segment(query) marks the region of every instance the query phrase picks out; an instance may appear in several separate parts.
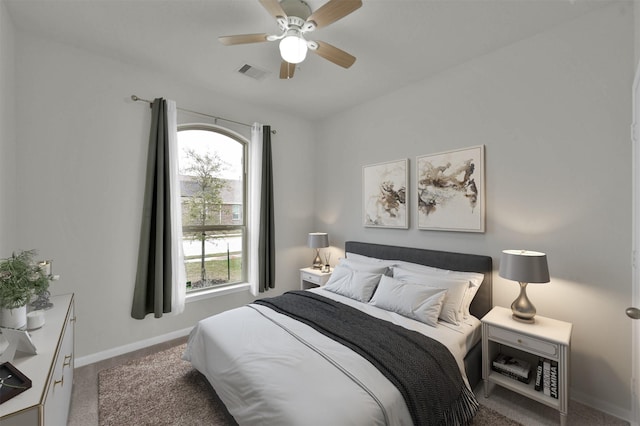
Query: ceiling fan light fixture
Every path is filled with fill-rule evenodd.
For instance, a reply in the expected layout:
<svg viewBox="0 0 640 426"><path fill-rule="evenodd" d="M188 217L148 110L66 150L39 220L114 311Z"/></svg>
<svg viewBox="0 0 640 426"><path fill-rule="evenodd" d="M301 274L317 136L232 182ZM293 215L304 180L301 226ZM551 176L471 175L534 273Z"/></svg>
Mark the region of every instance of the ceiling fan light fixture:
<svg viewBox="0 0 640 426"><path fill-rule="evenodd" d="M308 49L306 40L297 34L290 34L283 38L279 43L279 47L282 59L288 63L297 64L302 62L306 57L307 51Z"/></svg>
<svg viewBox="0 0 640 426"><path fill-rule="evenodd" d="M356 58L343 50L321 41L306 40L304 35L327 26L347 16L362 6L362 0L327 0L323 5L313 12L306 0L258 0L264 9L275 19L280 30L280 34L243 34L217 37L221 43L226 46L254 43L279 41L279 48L281 57L280 74L280 79L289 79L293 77L296 65L304 61L309 50L321 57L345 69L350 67L355 62Z"/></svg>

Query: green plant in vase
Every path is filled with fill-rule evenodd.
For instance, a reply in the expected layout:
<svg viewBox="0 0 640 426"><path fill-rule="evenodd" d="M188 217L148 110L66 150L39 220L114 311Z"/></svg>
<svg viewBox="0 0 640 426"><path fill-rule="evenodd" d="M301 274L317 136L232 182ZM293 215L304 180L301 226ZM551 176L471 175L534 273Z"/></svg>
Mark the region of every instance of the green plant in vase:
<svg viewBox="0 0 640 426"><path fill-rule="evenodd" d="M22 251L17 254L13 253L11 257L0 260L0 310L2 311L1 324L6 327L16 328L20 328L26 325L26 307L33 295L41 294L47 291L49 284L50 277L43 272L33 258L36 253L35 249L34 250Z"/></svg>

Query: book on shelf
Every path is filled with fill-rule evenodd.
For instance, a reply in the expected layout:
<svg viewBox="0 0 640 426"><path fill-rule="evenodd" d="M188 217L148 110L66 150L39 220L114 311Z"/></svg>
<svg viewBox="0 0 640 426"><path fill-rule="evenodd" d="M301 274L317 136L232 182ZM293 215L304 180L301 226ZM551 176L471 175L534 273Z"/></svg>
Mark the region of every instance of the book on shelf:
<svg viewBox="0 0 640 426"><path fill-rule="evenodd" d="M543 392L546 395L555 399L559 399L559 386L558 365L557 361L552 360L540 357L538 361L538 365L536 369L535 390Z"/></svg>
<svg viewBox="0 0 640 426"><path fill-rule="evenodd" d="M550 360L548 359L544 359L543 362L543 393L548 396L550 396Z"/></svg>
<svg viewBox="0 0 640 426"><path fill-rule="evenodd" d="M552 360L550 364L550 396L553 398L558 399L558 365L557 361Z"/></svg>
<svg viewBox="0 0 640 426"><path fill-rule="evenodd" d="M530 380L530 377L524 377L512 372L498 368L499 367L492 366L492 369L498 373L526 384L529 384Z"/></svg>
<svg viewBox="0 0 640 426"><path fill-rule="evenodd" d="M542 387L543 385L542 381L543 371L543 359L539 357L538 362L536 369L536 376L534 389L537 391L542 391Z"/></svg>
<svg viewBox="0 0 640 426"><path fill-rule="evenodd" d="M499 371L505 371L527 379L529 379L530 375L531 366L529 362L513 357L500 353L493 361L492 366Z"/></svg>

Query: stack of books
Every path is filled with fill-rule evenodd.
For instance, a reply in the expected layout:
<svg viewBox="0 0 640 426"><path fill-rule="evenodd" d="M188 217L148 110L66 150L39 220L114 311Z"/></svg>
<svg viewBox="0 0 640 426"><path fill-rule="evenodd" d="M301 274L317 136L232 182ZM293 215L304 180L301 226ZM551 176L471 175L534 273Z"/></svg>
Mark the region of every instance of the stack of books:
<svg viewBox="0 0 640 426"><path fill-rule="evenodd" d="M531 378L531 366L529 362L513 357L502 354L498 354L498 356L493 360L492 369L497 372L504 375L517 380L523 383L529 383Z"/></svg>
<svg viewBox="0 0 640 426"><path fill-rule="evenodd" d="M558 372L558 365L557 361L547 359L540 357L538 363L536 371L535 390L543 392L546 395L556 399L559 397L558 392L559 383Z"/></svg>

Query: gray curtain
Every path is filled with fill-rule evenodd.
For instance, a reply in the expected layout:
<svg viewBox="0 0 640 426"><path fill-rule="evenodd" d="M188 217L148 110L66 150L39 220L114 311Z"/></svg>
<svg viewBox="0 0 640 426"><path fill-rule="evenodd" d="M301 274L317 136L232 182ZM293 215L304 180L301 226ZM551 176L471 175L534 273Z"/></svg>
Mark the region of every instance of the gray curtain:
<svg viewBox="0 0 640 426"><path fill-rule="evenodd" d="M162 317L163 313L171 312L172 293L171 230L171 215L170 210L171 198L169 180L170 174L168 148L167 103L163 98L153 100L147 165L146 180L137 271L131 315L135 319L144 319L147 314L153 313L156 318Z"/></svg>
<svg viewBox="0 0 640 426"><path fill-rule="evenodd" d="M266 124L263 128L262 182L262 189L260 209L260 225L258 251L259 260L258 283L258 288L259 292L263 292L275 287L275 237L274 220L273 187L272 156L271 149L271 127Z"/></svg>

